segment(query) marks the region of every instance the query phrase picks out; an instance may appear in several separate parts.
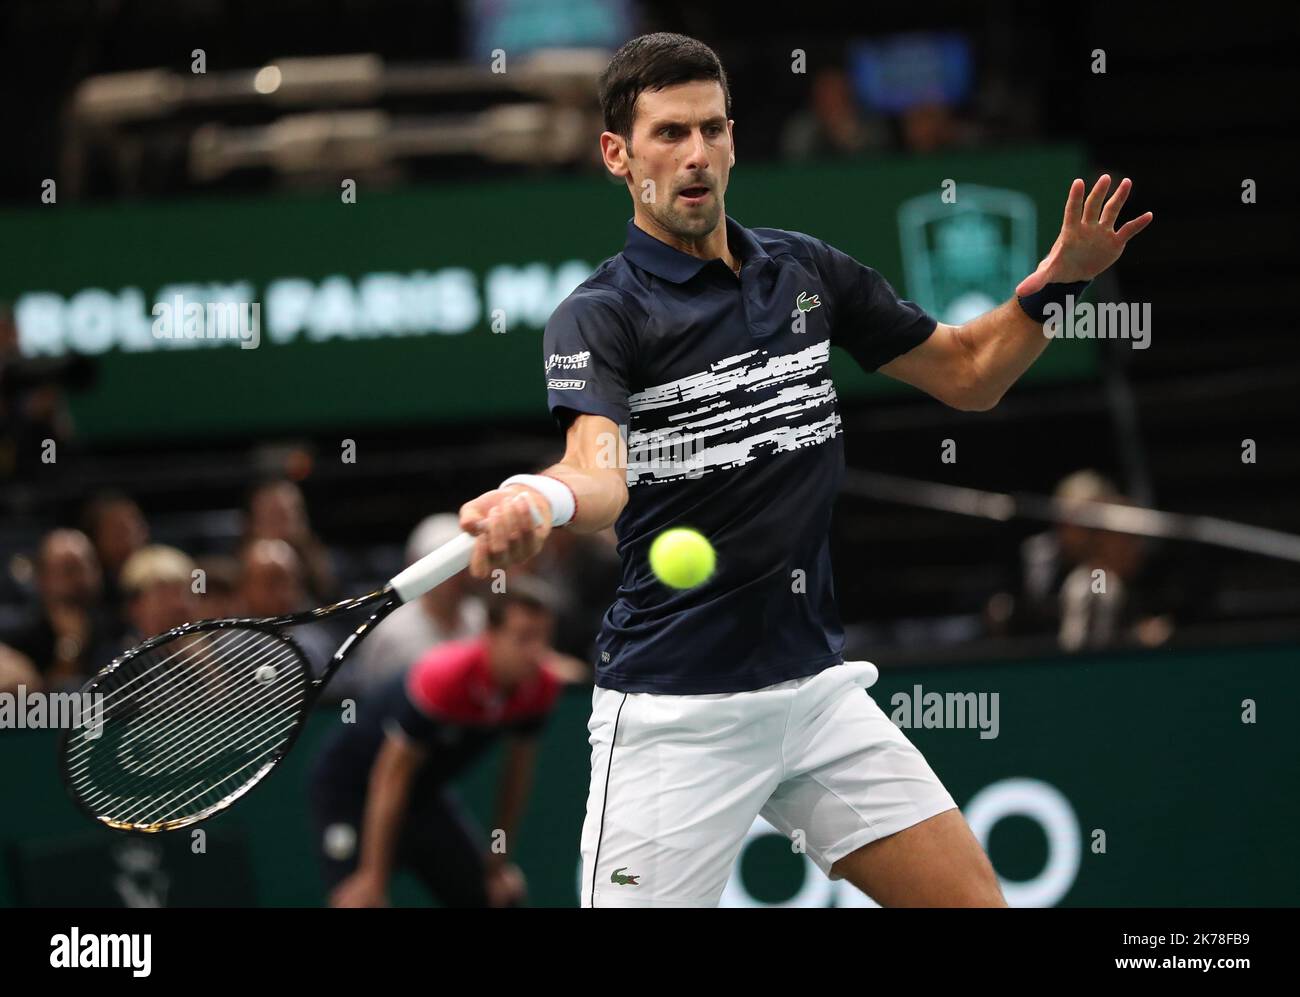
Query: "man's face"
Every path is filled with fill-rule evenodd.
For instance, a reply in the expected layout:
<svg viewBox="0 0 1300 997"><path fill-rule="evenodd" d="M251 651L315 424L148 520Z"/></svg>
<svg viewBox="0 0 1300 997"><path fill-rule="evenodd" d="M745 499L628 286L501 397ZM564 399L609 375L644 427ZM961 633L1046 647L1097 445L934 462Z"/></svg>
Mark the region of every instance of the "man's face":
<svg viewBox="0 0 1300 997"><path fill-rule="evenodd" d="M550 613L516 604L508 607L500 627L487 631L489 665L498 680L511 683L526 681L536 673L539 663L548 651L553 631L553 621Z"/></svg>
<svg viewBox="0 0 1300 997"><path fill-rule="evenodd" d="M264 488L255 495L250 508L250 534L256 537L295 540L307 532L305 509L300 491L291 484L279 483Z"/></svg>
<svg viewBox="0 0 1300 997"><path fill-rule="evenodd" d="M608 131L601 135L606 164L612 174L628 179L635 202L666 232L688 241L703 238L717 228L723 214L730 169L734 164L733 123L726 118L723 88L715 81L695 81L639 94L630 145Z"/></svg>
<svg viewBox="0 0 1300 997"><path fill-rule="evenodd" d="M193 619L195 614L193 596L189 585L184 581L159 581L138 592L128 604L128 614L134 627L141 636L148 637L181 625Z"/></svg>
<svg viewBox="0 0 1300 997"><path fill-rule="evenodd" d="M148 527L138 507L132 502L115 502L103 511L97 524L94 540L104 563L114 570L119 569L132 554L146 544L149 538Z"/></svg>
<svg viewBox="0 0 1300 997"><path fill-rule="evenodd" d="M252 544L244 553L241 568L240 595L246 610L253 616L274 616L294 612L301 608L303 597L301 566L296 554L286 541L259 540Z"/></svg>
<svg viewBox="0 0 1300 997"><path fill-rule="evenodd" d="M100 571L91 546L81 534L66 533L46 539L41 554L40 563L39 586L44 599L53 603L89 606L98 598L101 584Z"/></svg>

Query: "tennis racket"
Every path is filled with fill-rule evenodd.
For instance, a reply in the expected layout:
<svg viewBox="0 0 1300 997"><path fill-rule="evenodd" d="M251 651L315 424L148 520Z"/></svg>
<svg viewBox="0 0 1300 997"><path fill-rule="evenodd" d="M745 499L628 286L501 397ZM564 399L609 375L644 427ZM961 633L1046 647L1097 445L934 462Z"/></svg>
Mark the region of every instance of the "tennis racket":
<svg viewBox="0 0 1300 997"><path fill-rule="evenodd" d="M265 778L291 749L313 704L351 652L390 612L433 588L468 566L475 538L463 532L394 577L380 590L306 612L270 618L207 620L184 625L147 640L114 660L84 686L82 702L99 704L76 727L65 729L59 743L59 768L75 804L92 819L118 831L149 834L194 825L229 807ZM314 678L309 660L286 630L296 625L321 621L365 607L374 607L368 618L344 640L321 675Z"/></svg>

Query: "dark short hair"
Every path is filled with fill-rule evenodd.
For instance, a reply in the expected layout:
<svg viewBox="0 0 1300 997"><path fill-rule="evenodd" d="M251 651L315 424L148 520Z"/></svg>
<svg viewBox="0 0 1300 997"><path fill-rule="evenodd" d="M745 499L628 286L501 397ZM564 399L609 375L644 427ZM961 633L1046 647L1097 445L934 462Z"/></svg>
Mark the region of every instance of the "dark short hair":
<svg viewBox="0 0 1300 997"><path fill-rule="evenodd" d="M487 625L490 630L497 630L504 624L510 606L522 606L534 612L542 612L552 616L556 611L558 599L553 588L543 580L527 575L512 578L507 581L504 591L500 593L490 592L487 596Z"/></svg>
<svg viewBox="0 0 1300 997"><path fill-rule="evenodd" d="M615 54L598 80L598 93L606 130L623 136L630 144L637 101L641 93L648 90L655 91L677 84L702 80L717 81L723 90L726 118L731 119L732 104L726 73L716 53L702 41L680 34L660 32L639 36L625 43Z"/></svg>

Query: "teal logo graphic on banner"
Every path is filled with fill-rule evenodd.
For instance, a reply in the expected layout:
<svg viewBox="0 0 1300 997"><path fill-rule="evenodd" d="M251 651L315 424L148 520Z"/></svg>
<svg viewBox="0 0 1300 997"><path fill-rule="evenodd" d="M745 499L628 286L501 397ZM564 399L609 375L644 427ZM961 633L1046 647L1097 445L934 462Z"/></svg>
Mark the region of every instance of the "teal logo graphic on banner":
<svg viewBox="0 0 1300 997"><path fill-rule="evenodd" d="M912 198L901 204L898 214L907 296L944 323L960 324L1009 299L1016 285L1036 267L1036 209L1032 198L1020 192L959 183L956 203L943 203L932 192Z"/></svg>

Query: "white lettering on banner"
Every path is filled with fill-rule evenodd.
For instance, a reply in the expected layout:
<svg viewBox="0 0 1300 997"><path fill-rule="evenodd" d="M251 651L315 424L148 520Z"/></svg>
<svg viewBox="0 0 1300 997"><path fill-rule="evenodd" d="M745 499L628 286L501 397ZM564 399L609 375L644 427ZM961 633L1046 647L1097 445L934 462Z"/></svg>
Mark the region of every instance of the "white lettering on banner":
<svg viewBox="0 0 1300 997"><path fill-rule="evenodd" d="M27 356L54 356L73 351L94 356L116 349L129 352L237 345L241 337L153 335L155 306L172 303L179 297L213 315L233 303L262 301L263 330L270 345L409 336L466 334L482 324L491 307L503 308L512 326L541 329L556 306L593 270L583 261L571 260L552 265L543 263L492 267L483 276L465 267L448 267L433 271L377 272L353 276L336 274L314 279L290 276L270 280L260 289L254 282L176 282L163 285L152 295L135 285L114 291L91 286L65 294L37 290L18 295L14 309L21 351Z"/></svg>
<svg viewBox="0 0 1300 997"><path fill-rule="evenodd" d="M489 269L486 281L486 294L488 314L500 310L511 324L543 327L553 311L568 294L592 273L592 268L579 261L568 261L552 268L545 264L537 263L521 266L502 265Z"/></svg>

